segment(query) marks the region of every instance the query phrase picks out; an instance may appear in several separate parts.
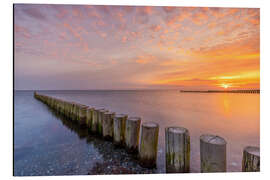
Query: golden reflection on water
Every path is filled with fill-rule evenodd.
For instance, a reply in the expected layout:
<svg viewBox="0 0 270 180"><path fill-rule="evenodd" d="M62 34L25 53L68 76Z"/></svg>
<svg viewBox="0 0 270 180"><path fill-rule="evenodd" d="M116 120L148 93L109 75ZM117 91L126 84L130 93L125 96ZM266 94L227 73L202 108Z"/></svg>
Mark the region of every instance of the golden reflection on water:
<svg viewBox="0 0 270 180"><path fill-rule="evenodd" d="M182 126L188 128L193 135L198 136L203 133L208 133L217 134L226 138L234 143L236 140L246 144L255 145L259 143L260 99L260 95L258 94L210 93L178 93L172 94L174 93L160 94L156 95L151 104L156 114L145 113L143 117L151 118L156 120L160 119L159 123L164 126ZM151 101L146 99L146 96L143 101ZM145 107L140 107L141 108L148 109ZM154 117L158 114L158 118Z"/></svg>

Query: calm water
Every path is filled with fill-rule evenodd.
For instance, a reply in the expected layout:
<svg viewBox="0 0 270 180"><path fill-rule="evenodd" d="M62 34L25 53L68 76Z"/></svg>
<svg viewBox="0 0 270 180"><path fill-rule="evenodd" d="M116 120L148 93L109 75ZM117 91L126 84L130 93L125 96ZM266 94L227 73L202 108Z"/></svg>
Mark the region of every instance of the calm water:
<svg viewBox="0 0 270 180"><path fill-rule="evenodd" d="M42 91L41 93L71 101L75 101L87 105L97 107L103 107L117 113L125 113L131 116L138 116L142 117L142 122L150 121L154 121L160 124L159 139L158 164L156 172L165 172L164 145L165 133L164 128L168 126L181 126L186 128L190 131L191 141L191 172L200 172L199 143L199 136L204 133L218 134L227 140L227 163L228 171L241 171L242 150L245 146L250 145L259 146L260 130L259 132L260 109L260 95L258 94L194 93L180 93L174 90L169 91ZM102 151L102 147L98 145L94 140L86 142L80 135L66 125L42 103L34 99L32 91L15 91L14 120L14 175L52 175L75 174L86 174L94 165L97 162L105 160Z"/></svg>

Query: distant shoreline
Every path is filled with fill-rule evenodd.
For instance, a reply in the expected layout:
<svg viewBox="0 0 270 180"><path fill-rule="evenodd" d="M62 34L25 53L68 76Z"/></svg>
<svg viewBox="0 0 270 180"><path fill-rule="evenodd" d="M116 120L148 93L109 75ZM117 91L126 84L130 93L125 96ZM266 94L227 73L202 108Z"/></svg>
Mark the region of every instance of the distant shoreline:
<svg viewBox="0 0 270 180"><path fill-rule="evenodd" d="M254 90L209 90L205 91L191 90L180 90L181 93L251 93L260 94L260 90L258 89Z"/></svg>

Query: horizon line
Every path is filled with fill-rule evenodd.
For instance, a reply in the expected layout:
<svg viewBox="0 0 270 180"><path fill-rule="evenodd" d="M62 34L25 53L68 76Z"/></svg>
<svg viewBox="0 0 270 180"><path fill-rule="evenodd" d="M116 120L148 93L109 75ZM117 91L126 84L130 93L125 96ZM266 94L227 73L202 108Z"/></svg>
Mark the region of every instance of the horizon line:
<svg viewBox="0 0 270 180"><path fill-rule="evenodd" d="M190 90L184 90L180 88L168 88L166 89L12 89L15 91L126 91L143 90L171 90L188 91L231 91L244 90L242 91L248 90L246 91L253 90L260 90L260 88L252 89L217 89L197 90L188 89Z"/></svg>

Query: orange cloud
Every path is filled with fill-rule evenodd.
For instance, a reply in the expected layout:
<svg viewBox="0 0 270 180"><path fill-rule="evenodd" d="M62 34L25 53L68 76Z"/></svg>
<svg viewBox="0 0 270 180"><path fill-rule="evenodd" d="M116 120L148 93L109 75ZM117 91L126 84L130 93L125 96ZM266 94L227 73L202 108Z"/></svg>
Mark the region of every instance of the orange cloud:
<svg viewBox="0 0 270 180"><path fill-rule="evenodd" d="M169 17L167 17L166 23L168 26L172 26L178 24L176 23L180 23L191 16L191 13L188 11L184 11L186 12L182 12L176 15Z"/></svg>
<svg viewBox="0 0 270 180"><path fill-rule="evenodd" d="M208 23L208 28L212 29L216 27L217 23L214 21Z"/></svg>
<svg viewBox="0 0 270 180"><path fill-rule="evenodd" d="M31 35L28 29L22 26L15 25L14 29L15 31L15 35L18 34L18 35L20 34L24 35L22 36L28 39L31 38Z"/></svg>
<svg viewBox="0 0 270 180"><path fill-rule="evenodd" d="M68 39L67 38L67 33L65 32L61 32L59 35L60 38L64 40Z"/></svg>
<svg viewBox="0 0 270 180"><path fill-rule="evenodd" d="M150 55L141 55L143 56L138 56L135 60L136 63L141 64L147 64L154 61L156 58L154 56Z"/></svg>
<svg viewBox="0 0 270 180"><path fill-rule="evenodd" d="M208 17L206 14L207 13L200 12L198 13L196 13L196 14L192 16L191 20L194 24L199 25L204 24L206 21L207 23Z"/></svg>
<svg viewBox="0 0 270 180"><path fill-rule="evenodd" d="M161 26L159 25L152 25L150 28L152 31L157 32L161 30Z"/></svg>
<svg viewBox="0 0 270 180"><path fill-rule="evenodd" d="M142 7L142 11L147 14L151 15L153 12L153 11L152 7L148 6L147 6L143 8Z"/></svg>

